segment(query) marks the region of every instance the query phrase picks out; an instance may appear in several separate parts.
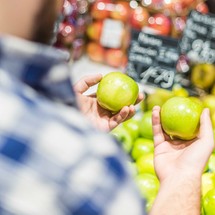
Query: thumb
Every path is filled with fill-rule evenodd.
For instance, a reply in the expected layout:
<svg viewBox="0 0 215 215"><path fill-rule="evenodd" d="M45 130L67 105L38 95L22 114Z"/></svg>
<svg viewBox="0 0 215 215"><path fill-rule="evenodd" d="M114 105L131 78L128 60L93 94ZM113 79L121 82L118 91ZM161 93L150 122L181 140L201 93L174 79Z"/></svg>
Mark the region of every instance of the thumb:
<svg viewBox="0 0 215 215"><path fill-rule="evenodd" d="M214 147L214 137L212 125L210 117L210 112L208 108L205 108L202 112L200 119L200 139L204 139L208 145L210 145L213 149Z"/></svg>
<svg viewBox="0 0 215 215"><path fill-rule="evenodd" d="M93 74L95 75L85 76L77 82L74 86L74 88L75 92L80 93L81 93L81 94L85 92L91 87L95 85L101 81L102 77L102 75L100 74Z"/></svg>

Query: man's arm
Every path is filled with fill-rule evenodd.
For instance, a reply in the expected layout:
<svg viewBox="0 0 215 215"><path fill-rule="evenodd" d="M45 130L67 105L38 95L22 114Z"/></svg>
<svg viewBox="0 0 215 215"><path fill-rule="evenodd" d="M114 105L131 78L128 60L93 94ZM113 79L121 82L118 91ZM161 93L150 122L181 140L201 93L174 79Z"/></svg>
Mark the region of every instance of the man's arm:
<svg viewBox="0 0 215 215"><path fill-rule="evenodd" d="M181 175L177 173L174 174L176 175L172 177L167 179L160 184L160 189L151 211L149 215L183 215L187 214L192 215L199 215L200 213L200 207L201 185L201 177L197 176L189 175Z"/></svg>
<svg viewBox="0 0 215 215"><path fill-rule="evenodd" d="M161 214L170 215L183 215L187 214L192 215L196 215L200 214L201 181L201 176L208 159L214 148L213 131L210 118L209 110L205 109L201 115L200 124L200 129L198 137L190 141L171 140L163 131L160 121L160 108L156 106L153 110L153 117L152 119L154 136L155 154L154 160L156 173L160 181L160 189L151 211L150 215L163 215Z"/></svg>

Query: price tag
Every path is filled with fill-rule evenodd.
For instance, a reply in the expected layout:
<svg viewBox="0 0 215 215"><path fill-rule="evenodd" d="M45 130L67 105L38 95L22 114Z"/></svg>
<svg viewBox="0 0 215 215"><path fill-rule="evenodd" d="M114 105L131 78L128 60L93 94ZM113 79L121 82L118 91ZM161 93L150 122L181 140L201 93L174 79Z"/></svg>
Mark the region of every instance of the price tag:
<svg viewBox="0 0 215 215"><path fill-rule="evenodd" d="M153 85L162 88L167 89L171 89L174 83L174 79L176 71L176 65L179 58L178 44L178 40L169 37L165 37L157 35L153 35L145 32L139 32L139 36L137 37L135 32L135 38L132 42L129 50L128 59L127 72L129 76L130 76L138 82L144 84Z"/></svg>
<svg viewBox="0 0 215 215"><path fill-rule="evenodd" d="M121 21L110 19L105 19L104 22L101 37L100 42L102 46L109 48L120 48L122 44L122 37L124 29L124 25Z"/></svg>
<svg viewBox="0 0 215 215"><path fill-rule="evenodd" d="M211 64L215 63L215 15L213 14L202 14L195 10L194 10L190 12L182 38L180 42L180 51L182 54L186 54L189 60L194 63L211 63Z"/></svg>

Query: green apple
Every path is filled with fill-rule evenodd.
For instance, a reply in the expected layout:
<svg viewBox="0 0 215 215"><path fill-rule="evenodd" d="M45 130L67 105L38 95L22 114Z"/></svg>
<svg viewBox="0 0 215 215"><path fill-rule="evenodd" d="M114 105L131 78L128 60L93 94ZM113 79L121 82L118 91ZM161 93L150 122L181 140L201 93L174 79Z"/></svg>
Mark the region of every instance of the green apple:
<svg viewBox="0 0 215 215"><path fill-rule="evenodd" d="M202 208L201 206L201 215L205 215L204 210L203 206Z"/></svg>
<svg viewBox="0 0 215 215"><path fill-rule="evenodd" d="M212 189L209 191L208 191L203 200L203 207L205 215L214 215L215 211L215 188L213 189Z"/></svg>
<svg viewBox="0 0 215 215"><path fill-rule="evenodd" d="M134 141L139 135L139 120L135 119L136 118L132 118L122 123L123 126L130 132L133 139Z"/></svg>
<svg viewBox="0 0 215 215"><path fill-rule="evenodd" d="M213 95L209 94L211 95L206 95L202 98L203 106L209 108L210 110L210 112L211 114L215 112L215 95Z"/></svg>
<svg viewBox="0 0 215 215"><path fill-rule="evenodd" d="M186 89L179 85L174 85L172 89L172 91L174 95L175 96L184 97L188 97L189 95L189 93Z"/></svg>
<svg viewBox="0 0 215 215"><path fill-rule="evenodd" d="M196 137L197 133L198 134L200 122L200 117L203 109L202 105L199 104L185 97L173 97L165 102L163 106L161 108L161 123L164 130L172 139L177 139L190 140Z"/></svg>
<svg viewBox="0 0 215 215"><path fill-rule="evenodd" d="M135 181L136 181L138 186L140 190L141 195L147 200L149 200L157 195L159 189L160 183L159 185L159 181L156 176L151 174L145 173L144 174L140 174L135 177Z"/></svg>
<svg viewBox="0 0 215 215"><path fill-rule="evenodd" d="M204 172L208 172L209 169L208 162L207 162L204 168Z"/></svg>
<svg viewBox="0 0 215 215"><path fill-rule="evenodd" d="M208 191L214 188L215 188L215 173L207 172L205 173L203 173L202 176L202 184L201 182L202 196L204 197Z"/></svg>
<svg viewBox="0 0 215 215"><path fill-rule="evenodd" d="M158 88L155 90L155 94L160 96L163 100L164 101L165 101L173 97L174 95L172 91L160 88Z"/></svg>
<svg viewBox="0 0 215 215"><path fill-rule="evenodd" d="M139 103L140 110L143 112L147 111L147 107L145 99L143 100Z"/></svg>
<svg viewBox="0 0 215 215"><path fill-rule="evenodd" d="M125 152L130 153L131 150L133 145L133 140L130 133L122 126L120 125L118 126L111 131L110 133L121 145Z"/></svg>
<svg viewBox="0 0 215 215"><path fill-rule="evenodd" d="M167 99L171 98L172 96L173 98L173 94L172 91L167 90L159 88L157 88L154 92L147 95L145 100L144 101L145 109L142 108L143 111L150 110L152 110L155 105L157 105L161 107Z"/></svg>
<svg viewBox="0 0 215 215"><path fill-rule="evenodd" d="M146 110L152 110L154 106L159 105L157 106L162 106L164 102L164 100L159 94L153 93L154 94L149 94L146 98L145 100Z"/></svg>
<svg viewBox="0 0 215 215"><path fill-rule="evenodd" d="M149 198L146 202L146 209L147 213L149 213L154 203L156 196L153 196Z"/></svg>
<svg viewBox="0 0 215 215"><path fill-rule="evenodd" d="M189 96L189 100L190 99L195 102L200 104L202 107L203 104L200 98L198 97L193 96Z"/></svg>
<svg viewBox="0 0 215 215"><path fill-rule="evenodd" d="M117 112L121 110L123 108L122 107L131 105L135 103L137 99L139 91L139 88L137 84L132 78L127 75L122 73L123 72L110 72L102 78L102 79L98 85L97 92L97 99L100 106L113 112Z"/></svg>
<svg viewBox="0 0 215 215"><path fill-rule="evenodd" d="M146 173L155 174L154 163L154 154L152 153L148 153L150 154L146 154L140 157L136 160L136 164L138 172L141 173Z"/></svg>
<svg viewBox="0 0 215 215"><path fill-rule="evenodd" d="M148 139L153 139L152 121L152 111L150 110L145 112L144 111L142 118L140 120L140 125L139 130L140 128L139 132L140 130L140 136Z"/></svg>
<svg viewBox="0 0 215 215"><path fill-rule="evenodd" d="M211 87L213 85L215 78L215 69L214 65L210 64L205 64L205 63L203 64L199 64L194 66L191 71L191 82L196 86L203 89L207 89Z"/></svg>
<svg viewBox="0 0 215 215"><path fill-rule="evenodd" d="M213 153L210 157L208 163L208 165L209 171L215 173L215 154Z"/></svg>
<svg viewBox="0 0 215 215"><path fill-rule="evenodd" d="M215 112L214 110L211 114L211 119L213 128L215 129Z"/></svg>
<svg viewBox="0 0 215 215"><path fill-rule="evenodd" d="M154 151L154 145L152 140L150 139L148 139L140 137L138 138L134 141L133 147L131 153L132 158L135 160L136 160L140 157L146 154L151 153Z"/></svg>
<svg viewBox="0 0 215 215"><path fill-rule="evenodd" d="M215 95L215 84L213 84L213 86L211 90L211 94Z"/></svg>

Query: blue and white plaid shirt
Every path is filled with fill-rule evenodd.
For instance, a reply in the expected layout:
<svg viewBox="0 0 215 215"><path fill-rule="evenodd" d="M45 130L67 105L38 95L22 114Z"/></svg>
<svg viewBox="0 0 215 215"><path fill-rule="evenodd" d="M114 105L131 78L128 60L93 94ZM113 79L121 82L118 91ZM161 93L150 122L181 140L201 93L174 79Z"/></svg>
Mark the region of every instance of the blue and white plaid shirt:
<svg viewBox="0 0 215 215"><path fill-rule="evenodd" d="M69 104L75 104L75 98L68 74L69 70L65 62L68 58L67 54L53 48L36 44L12 37L1 37L0 42L0 215L7 215L134 215L144 215L144 205L126 167L126 157L112 139L108 136L95 130L74 106L65 106L60 100Z"/></svg>

